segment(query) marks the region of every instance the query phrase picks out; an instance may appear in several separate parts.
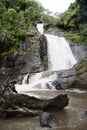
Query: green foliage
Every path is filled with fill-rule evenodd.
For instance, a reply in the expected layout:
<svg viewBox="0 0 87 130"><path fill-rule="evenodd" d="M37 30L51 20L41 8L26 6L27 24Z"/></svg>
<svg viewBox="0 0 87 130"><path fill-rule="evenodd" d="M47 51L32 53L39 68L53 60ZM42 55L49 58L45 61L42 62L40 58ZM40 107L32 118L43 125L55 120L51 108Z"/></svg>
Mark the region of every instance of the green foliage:
<svg viewBox="0 0 87 130"><path fill-rule="evenodd" d="M20 11L20 13L17 13L15 9L11 8L10 8L5 11L4 12L2 16L1 26L0 29L1 27L0 32L0 49L1 47L0 52L1 53L5 52L3 51L7 52L10 51L11 48L15 47L17 43L19 40L19 39L21 40L20 36L21 37L24 37L22 36L26 35L26 33L22 27L24 25L23 14L22 16Z"/></svg>
<svg viewBox="0 0 87 130"><path fill-rule="evenodd" d="M6 9L3 3L0 1L0 20L2 18L2 13L3 15L4 11L6 11ZM0 22L1 22L2 21L0 21Z"/></svg>
<svg viewBox="0 0 87 130"><path fill-rule="evenodd" d="M2 56L5 56L11 54L15 52L15 47L14 47L9 50L10 51L4 52L0 55Z"/></svg>
<svg viewBox="0 0 87 130"><path fill-rule="evenodd" d="M87 0L76 0L76 2L72 3L68 9L67 11L60 15L60 19L59 17L57 24L57 27L59 27L66 30L70 32L70 34L68 33L64 35L67 36L71 39L76 42L81 42L79 43L87 45ZM71 30L75 30L73 32L69 31Z"/></svg>
<svg viewBox="0 0 87 130"><path fill-rule="evenodd" d="M44 22L45 21L51 21L55 19L48 14L47 15L45 14L44 13L45 10L40 3L34 0L12 0L14 1L10 0L0 0L0 55L4 53L6 54L12 50L14 48L15 48L18 43L19 42L23 40L24 41L28 36L29 38L29 35L27 31L28 26L33 26L31 25L37 21L38 23L42 18Z"/></svg>
<svg viewBox="0 0 87 130"><path fill-rule="evenodd" d="M77 75L79 75L85 72L87 72L87 58L80 58L79 57L78 62L75 66L76 72L77 70Z"/></svg>
<svg viewBox="0 0 87 130"><path fill-rule="evenodd" d="M85 24L80 24L79 29L80 27L79 31L80 29L80 36L81 34L80 38L83 43L83 40L86 46L87 44L87 23Z"/></svg>
<svg viewBox="0 0 87 130"><path fill-rule="evenodd" d="M64 35L66 37L67 37L73 41L78 43L80 40L80 35L77 33L78 34L70 33L65 32Z"/></svg>
<svg viewBox="0 0 87 130"><path fill-rule="evenodd" d="M43 18L44 22L48 23L46 22L50 22L57 23L57 19L52 16L53 15L45 14L46 13L42 14L42 20Z"/></svg>
<svg viewBox="0 0 87 130"><path fill-rule="evenodd" d="M79 9L79 7L75 2L73 3L72 3L67 11L60 15L60 17L58 21L57 26L65 29L70 28L74 28L75 26L76 19L74 19L78 16L76 15Z"/></svg>
<svg viewBox="0 0 87 130"><path fill-rule="evenodd" d="M77 70L81 69L86 63L87 65L87 58L80 58L79 57L78 62L75 67L76 69Z"/></svg>

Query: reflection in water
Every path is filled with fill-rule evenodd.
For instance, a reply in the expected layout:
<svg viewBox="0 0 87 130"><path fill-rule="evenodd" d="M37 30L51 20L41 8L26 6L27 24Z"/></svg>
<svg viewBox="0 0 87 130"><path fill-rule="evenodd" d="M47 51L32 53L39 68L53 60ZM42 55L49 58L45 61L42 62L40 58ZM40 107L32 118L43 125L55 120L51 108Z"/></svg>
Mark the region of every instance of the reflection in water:
<svg viewBox="0 0 87 130"><path fill-rule="evenodd" d="M84 92L80 93L79 93L71 91L63 92L65 91L40 91L34 92L35 91L31 92L29 92L33 94L33 93L37 96L38 95L46 95L44 96L48 95L48 97L55 95L59 93L67 93L69 98L69 106L67 107L63 110L57 111L50 111L50 113L52 113L56 118L57 126L54 128L53 129L51 128L51 130L87 130L87 117L85 116L85 112L87 109L87 92L83 93ZM39 119L38 117L16 117L16 118L4 120L0 120L0 130L49 130L50 128L43 128L40 126Z"/></svg>

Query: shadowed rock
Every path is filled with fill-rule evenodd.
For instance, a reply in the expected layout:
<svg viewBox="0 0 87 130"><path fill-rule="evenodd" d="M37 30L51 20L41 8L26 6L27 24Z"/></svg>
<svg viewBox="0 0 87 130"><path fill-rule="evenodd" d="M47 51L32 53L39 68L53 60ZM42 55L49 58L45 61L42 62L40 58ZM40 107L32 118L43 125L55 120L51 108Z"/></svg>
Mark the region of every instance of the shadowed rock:
<svg viewBox="0 0 87 130"><path fill-rule="evenodd" d="M47 112L43 112L40 116L39 118L40 122L40 125L43 127L55 128L56 124L56 121L54 116Z"/></svg>

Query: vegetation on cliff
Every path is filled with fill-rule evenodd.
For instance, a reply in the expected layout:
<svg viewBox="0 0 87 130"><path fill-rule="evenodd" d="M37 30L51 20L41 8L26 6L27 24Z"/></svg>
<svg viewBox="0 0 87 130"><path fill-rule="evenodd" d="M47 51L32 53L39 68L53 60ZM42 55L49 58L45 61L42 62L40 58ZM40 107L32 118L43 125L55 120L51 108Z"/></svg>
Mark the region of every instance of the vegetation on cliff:
<svg viewBox="0 0 87 130"><path fill-rule="evenodd" d="M67 30L68 31L63 34L68 37L72 40L76 42L85 43L86 46L87 44L87 1L85 0L76 0L76 2L72 3L68 9L67 11L66 11L62 14L61 14L57 24L57 26L63 29Z"/></svg>
<svg viewBox="0 0 87 130"><path fill-rule="evenodd" d="M78 62L75 66L76 72L77 70L77 75L79 75L85 72L87 72L87 58L80 58Z"/></svg>
<svg viewBox="0 0 87 130"><path fill-rule="evenodd" d="M42 7L42 5L38 2L34 0L13 0L15 1L9 0L0 0L0 55L15 51L15 48L20 41L24 41L27 37L29 37L28 33L27 32L28 27L35 23L36 22L37 22L43 19L43 20L47 22L47 21L51 21L53 20L54 22L54 19L51 15L50 17L50 12ZM46 13L43 12L48 12Z"/></svg>

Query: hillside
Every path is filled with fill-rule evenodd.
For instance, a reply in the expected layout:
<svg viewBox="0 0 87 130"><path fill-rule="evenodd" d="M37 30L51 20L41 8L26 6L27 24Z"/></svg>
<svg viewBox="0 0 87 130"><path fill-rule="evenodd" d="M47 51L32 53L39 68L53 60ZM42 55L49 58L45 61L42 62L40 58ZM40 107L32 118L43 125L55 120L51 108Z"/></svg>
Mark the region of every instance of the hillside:
<svg viewBox="0 0 87 130"><path fill-rule="evenodd" d="M27 31L28 29L28 27L32 27L34 25L38 22L42 21L43 19L46 22L53 21L51 20L55 21L55 19L51 16L49 15L49 11L45 11L45 10L40 3L34 0L13 0L15 1L9 0L0 0L0 56L6 55L15 51L15 49L19 43L20 42L22 41L23 42L30 37ZM46 12L48 13L44 13L44 11Z"/></svg>
<svg viewBox="0 0 87 130"><path fill-rule="evenodd" d="M76 2L72 3L68 9L67 11L60 15L60 17L57 24L58 27L63 29L67 31L67 32L64 33L65 36L70 38L72 40L78 43L87 45L87 1L85 0L76 0Z"/></svg>

